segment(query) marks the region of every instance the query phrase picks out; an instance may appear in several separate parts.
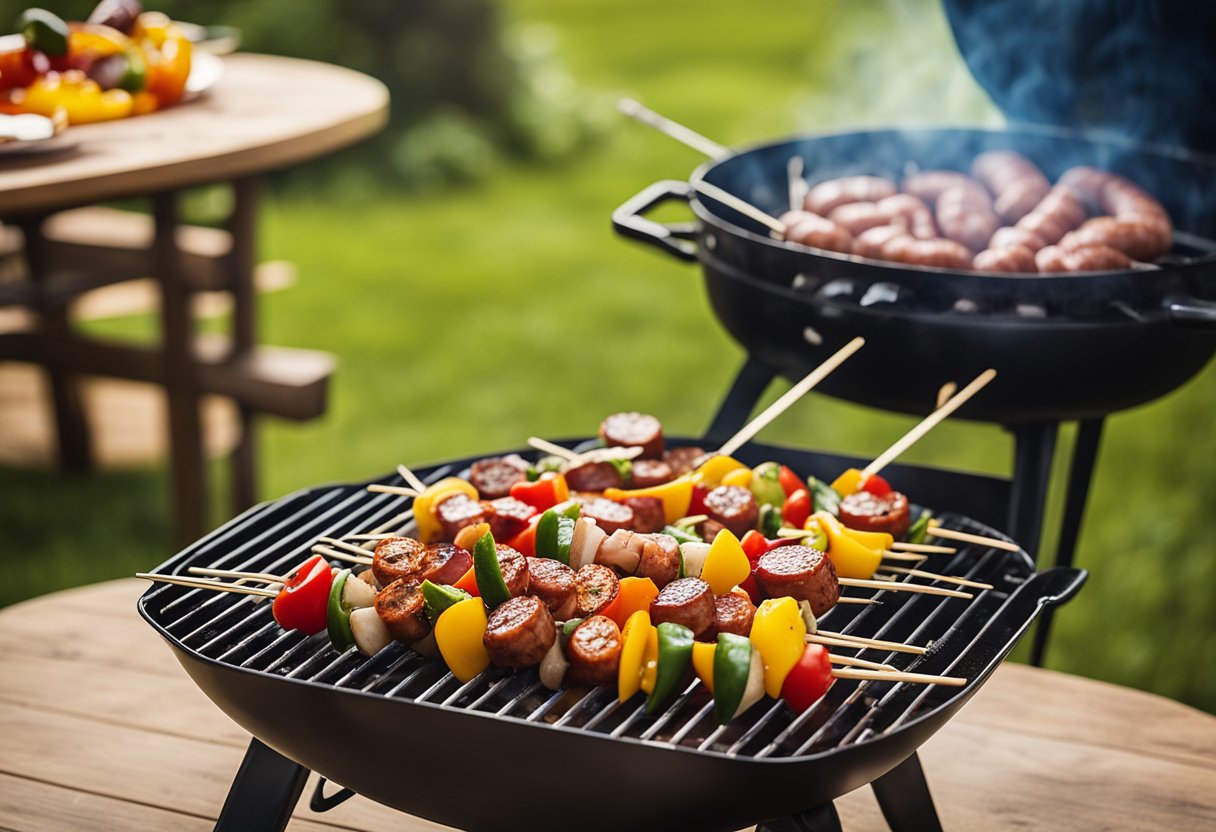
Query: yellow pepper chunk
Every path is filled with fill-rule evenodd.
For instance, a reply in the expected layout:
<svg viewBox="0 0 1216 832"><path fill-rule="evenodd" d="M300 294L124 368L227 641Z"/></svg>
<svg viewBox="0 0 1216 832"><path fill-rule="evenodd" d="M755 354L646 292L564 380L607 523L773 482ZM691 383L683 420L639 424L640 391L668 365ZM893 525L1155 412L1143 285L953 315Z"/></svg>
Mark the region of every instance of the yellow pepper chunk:
<svg viewBox="0 0 1216 832"><path fill-rule="evenodd" d="M604 495L607 499L619 502L632 497L658 497L664 504L665 523L670 524L687 515L692 498L693 482L687 477L681 477L668 483L648 488L627 490L616 488L605 489Z"/></svg>
<svg viewBox="0 0 1216 832"><path fill-rule="evenodd" d="M893 536L886 533L861 531L845 527L844 532L847 536L855 540L868 548L880 551L889 550L892 546L894 542Z"/></svg>
<svg viewBox="0 0 1216 832"><path fill-rule="evenodd" d="M733 471L744 469L750 470L741 462L731 457L722 455L715 455L702 464L692 475L693 483L711 489L721 484L724 476Z"/></svg>
<svg viewBox="0 0 1216 832"><path fill-rule="evenodd" d="M813 517L818 520L828 539L827 555L831 560L839 577L867 579L871 578L880 565L882 558L882 552L870 548L848 535L846 530L839 520L826 512L817 512Z"/></svg>
<svg viewBox="0 0 1216 832"><path fill-rule="evenodd" d="M83 73L74 70L61 74L52 74L40 77L24 90L24 96L20 103L21 111L53 117L56 111L65 110L69 124L84 124L123 118L131 114L134 105L131 93L120 89L102 91L97 83L85 77Z"/></svg>
<svg viewBox="0 0 1216 832"><path fill-rule="evenodd" d="M713 664L717 642L693 642L692 664L694 671L700 680L712 695L713 689Z"/></svg>
<svg viewBox="0 0 1216 832"><path fill-rule="evenodd" d="M618 700L625 702L640 690L643 668L651 628L650 617L647 610L638 610L629 617L622 631L622 647L618 671Z"/></svg>
<svg viewBox="0 0 1216 832"><path fill-rule="evenodd" d="M442 498L454 493L463 493L475 500L479 499L478 491L468 482L456 477L448 477L430 486L418 497L414 500L413 509L416 522L418 526L418 539L425 543L435 542L441 537L442 527L434 513L434 507Z"/></svg>
<svg viewBox="0 0 1216 832"><path fill-rule="evenodd" d="M653 693L657 676L658 650L658 634L657 627L650 625L647 635L646 647L642 667L642 673L640 683L640 689L648 695Z"/></svg>
<svg viewBox="0 0 1216 832"><path fill-rule="evenodd" d="M436 643L443 658L453 675L462 682L468 682L488 667L490 660L482 640L487 626L487 617L484 604L480 598L473 597L459 602L444 611L436 622L434 630Z"/></svg>
<svg viewBox="0 0 1216 832"><path fill-rule="evenodd" d="M731 471L722 478L720 484L723 486L737 486L747 488L750 486L753 476L752 470L747 468L742 468Z"/></svg>
<svg viewBox="0 0 1216 832"><path fill-rule="evenodd" d="M782 686L786 677L803 654L805 647L806 626L797 601L790 597L765 599L757 609L750 633L750 639L754 647L760 654L764 664L764 679L765 691L770 697L779 698Z"/></svg>
<svg viewBox="0 0 1216 832"><path fill-rule="evenodd" d="M848 469L840 475L832 482L831 487L842 496L848 496L856 492L860 487L863 481L863 472L858 469Z"/></svg>
<svg viewBox="0 0 1216 832"><path fill-rule="evenodd" d="M700 578L708 584L712 592L716 595L727 593L734 587L747 579L751 571L751 565L737 537L727 529L722 529L716 536L705 559Z"/></svg>

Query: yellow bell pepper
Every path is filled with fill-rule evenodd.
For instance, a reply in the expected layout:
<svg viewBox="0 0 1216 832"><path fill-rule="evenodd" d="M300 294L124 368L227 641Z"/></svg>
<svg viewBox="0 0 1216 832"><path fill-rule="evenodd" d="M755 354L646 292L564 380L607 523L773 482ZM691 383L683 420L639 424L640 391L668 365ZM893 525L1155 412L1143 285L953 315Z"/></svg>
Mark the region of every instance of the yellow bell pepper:
<svg viewBox="0 0 1216 832"><path fill-rule="evenodd" d="M832 482L831 487L842 496L848 496L856 492L860 487L863 481L863 473L860 469L847 469Z"/></svg>
<svg viewBox="0 0 1216 832"><path fill-rule="evenodd" d="M460 601L445 610L435 623L434 632L436 643L443 658L453 675L462 682L468 682L487 668L491 661L482 641L487 625L487 617L484 604L480 598L473 597Z"/></svg>
<svg viewBox="0 0 1216 832"><path fill-rule="evenodd" d="M750 637L753 646L760 654L764 664L764 678L765 692L771 697L779 699L782 685L787 675L802 656L805 649L806 626L797 601L790 597L765 599L757 609L753 620Z"/></svg>
<svg viewBox="0 0 1216 832"><path fill-rule="evenodd" d="M738 538L729 529L722 529L716 536L707 554L699 577L707 583L714 594L718 595L730 592L734 587L747 579L751 571L751 564Z"/></svg>
<svg viewBox="0 0 1216 832"><path fill-rule="evenodd" d="M94 59L124 52L131 45L131 41L121 32L109 26L91 23L71 22L69 26L69 56L75 58L90 56Z"/></svg>
<svg viewBox="0 0 1216 832"><path fill-rule="evenodd" d="M640 689L648 695L654 692L657 675L658 651L658 628L652 625L648 628L645 653L642 665L642 673L640 683Z"/></svg>
<svg viewBox="0 0 1216 832"><path fill-rule="evenodd" d="M715 651L717 646L716 642L695 642L693 646L692 663L694 671L700 680L712 695L713 689L713 667Z"/></svg>
<svg viewBox="0 0 1216 832"><path fill-rule="evenodd" d="M147 66L148 75L147 88L156 98L159 106L164 107L180 101L184 94L192 63L192 45L179 28L166 16L158 12L146 12L138 16L132 32L132 39L140 43Z"/></svg>
<svg viewBox="0 0 1216 832"><path fill-rule="evenodd" d="M720 485L725 486L737 486L745 488L749 487L753 478L753 473L751 469L745 468L741 468L728 472L721 480Z"/></svg>
<svg viewBox="0 0 1216 832"><path fill-rule="evenodd" d="M881 552L870 548L848 535L846 530L839 520L826 512L817 512L813 517L818 520L828 540L827 553L839 577L867 579L871 578L880 565L882 558Z"/></svg>
<svg viewBox="0 0 1216 832"><path fill-rule="evenodd" d="M442 498L455 493L463 493L475 500L480 499L477 490L468 482L457 477L448 477L430 486L414 500L413 508L415 520L418 527L418 539L425 543L436 542L441 537L442 527L434 513L434 507Z"/></svg>
<svg viewBox="0 0 1216 832"><path fill-rule="evenodd" d="M722 455L714 455L693 472L692 479L694 484L710 489L722 484L723 477L733 471L748 468L743 463L731 457Z"/></svg>
<svg viewBox="0 0 1216 832"><path fill-rule="evenodd" d="M881 552L890 549L894 542L893 536L887 533L869 532L852 529L845 527L844 532L847 536L855 540L868 548L877 550Z"/></svg>
<svg viewBox="0 0 1216 832"><path fill-rule="evenodd" d="M120 89L102 91L99 85L77 70L70 70L64 73L50 73L38 78L24 90L20 106L22 112L34 113L51 117L61 108L66 112L69 124L83 124L123 118L131 114L133 107L132 94Z"/></svg>
<svg viewBox="0 0 1216 832"><path fill-rule="evenodd" d="M639 610L631 615L622 631L622 647L618 669L618 699L624 703L641 689L641 682L649 638L649 630L655 630L656 646L657 650L657 630L651 626L648 610Z"/></svg>
<svg viewBox="0 0 1216 832"><path fill-rule="evenodd" d="M692 498L693 484L689 478L682 476L668 483L647 488L627 490L616 488L605 489L604 495L607 499L619 502L632 497L658 497L663 503L666 523L670 524L687 515Z"/></svg>

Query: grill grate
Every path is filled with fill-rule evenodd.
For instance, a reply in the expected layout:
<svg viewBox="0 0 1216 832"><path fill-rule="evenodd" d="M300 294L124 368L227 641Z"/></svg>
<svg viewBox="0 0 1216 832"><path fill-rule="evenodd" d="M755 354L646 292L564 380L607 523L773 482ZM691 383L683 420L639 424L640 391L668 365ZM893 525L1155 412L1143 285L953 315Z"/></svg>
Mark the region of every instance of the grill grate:
<svg viewBox="0 0 1216 832"><path fill-rule="evenodd" d="M247 670L366 694L650 743L755 759L801 757L862 742L917 718L959 691L892 682L837 680L819 703L797 717L780 701L767 700L724 727L713 723L711 697L698 681L692 681L662 714L647 716L640 696L621 704L612 689L550 691L541 684L535 670L513 673L493 667L464 685L441 664L394 643L370 659L352 649L337 653L323 633L312 637L280 631L267 604L246 596L161 584L144 595L145 611L175 640L198 655ZM985 624L1031 572L1026 560L989 548L965 545L954 555L930 560L933 570L992 583L994 590L976 590L972 600L877 591L881 606L837 606L821 620L826 627L850 634L932 646L925 655L833 647L833 653L885 662L899 669L937 673L949 671L979 636ZM305 559L317 537L351 535L399 518L411 501L400 496L368 493L362 486L338 486L299 494L250 510L193 546L168 565L174 573L198 566L281 573ZM990 535L989 529L964 518L942 515L946 526ZM430 483L452 473L453 466L442 466L424 478Z"/></svg>

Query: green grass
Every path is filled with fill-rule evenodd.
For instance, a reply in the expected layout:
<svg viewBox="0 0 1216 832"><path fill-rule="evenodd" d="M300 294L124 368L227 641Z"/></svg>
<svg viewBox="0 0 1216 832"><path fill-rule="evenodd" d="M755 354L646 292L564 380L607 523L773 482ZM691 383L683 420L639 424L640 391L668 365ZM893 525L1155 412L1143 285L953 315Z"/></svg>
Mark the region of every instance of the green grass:
<svg viewBox="0 0 1216 832"><path fill-rule="evenodd" d="M607 217L615 206L653 180L685 177L700 158L633 123L617 122L598 144L561 165L502 168L476 188L425 197L370 191L337 199L298 192L267 200L261 255L295 261L300 285L264 299L263 336L269 343L331 350L342 359L326 417L306 425L266 423L261 494L268 499L305 485L379 475L401 460L411 464L516 446L526 437L589 434L609 410L636 408L659 414L672 434L701 432L743 356L712 316L696 270L614 237ZM894 120L991 122L994 114L957 59L936 5L881 6L819 3L639 2L516 0L507 7L512 20L553 26L572 76L585 87L634 95L724 143L741 143L791 132ZM1109 420L1078 560L1093 571L1088 587L1059 617L1051 666L1158 692L1216 711L1214 611L1216 607L1216 430L1216 371L1212 367L1168 399ZM0 470L0 603L150 567L170 554L165 475L160 470L74 477ZM878 452L912 421L813 396L764 433L764 439L865 455ZM1005 473L1012 446L997 427L948 423L911 451L908 460ZM107 324L105 331L130 334L150 331L146 319Z"/></svg>

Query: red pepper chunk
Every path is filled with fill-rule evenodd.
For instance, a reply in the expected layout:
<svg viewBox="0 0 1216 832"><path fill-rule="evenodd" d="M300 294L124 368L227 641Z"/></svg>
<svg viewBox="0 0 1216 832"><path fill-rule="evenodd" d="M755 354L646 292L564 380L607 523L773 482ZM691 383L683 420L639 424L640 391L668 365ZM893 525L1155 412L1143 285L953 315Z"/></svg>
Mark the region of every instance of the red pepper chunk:
<svg viewBox="0 0 1216 832"><path fill-rule="evenodd" d="M710 490L702 485L694 485L687 516L695 516L707 513L706 512L705 498Z"/></svg>
<svg viewBox="0 0 1216 832"><path fill-rule="evenodd" d="M518 482L510 487L510 496L535 508L538 512L542 512L569 498L569 490L564 477L560 474L550 472L543 474L534 482Z"/></svg>
<svg viewBox="0 0 1216 832"><path fill-rule="evenodd" d="M876 474L869 476L861 485L859 489L879 497L884 497L892 493L893 489L887 480Z"/></svg>
<svg viewBox="0 0 1216 832"><path fill-rule="evenodd" d="M304 563L286 583L273 602L272 613L277 623L285 630L297 630L307 635L312 635L327 629L327 609L333 574L328 562L318 554Z"/></svg>
<svg viewBox="0 0 1216 832"><path fill-rule="evenodd" d="M782 683L781 696L796 713L803 713L825 695L833 680L828 650L819 644L806 644L802 655Z"/></svg>
<svg viewBox="0 0 1216 832"><path fill-rule="evenodd" d="M801 530L812 513L812 499L807 489L799 489L787 495L787 499L782 509L782 518L785 524Z"/></svg>
<svg viewBox="0 0 1216 832"><path fill-rule="evenodd" d="M526 557L535 557L536 539L537 528L542 515L538 513L530 518L526 527L519 534L507 541L507 545L519 552Z"/></svg>
<svg viewBox="0 0 1216 832"><path fill-rule="evenodd" d="M794 472L788 466L780 465L778 480L786 494L787 498L795 492L799 490L808 490L804 481Z"/></svg>

